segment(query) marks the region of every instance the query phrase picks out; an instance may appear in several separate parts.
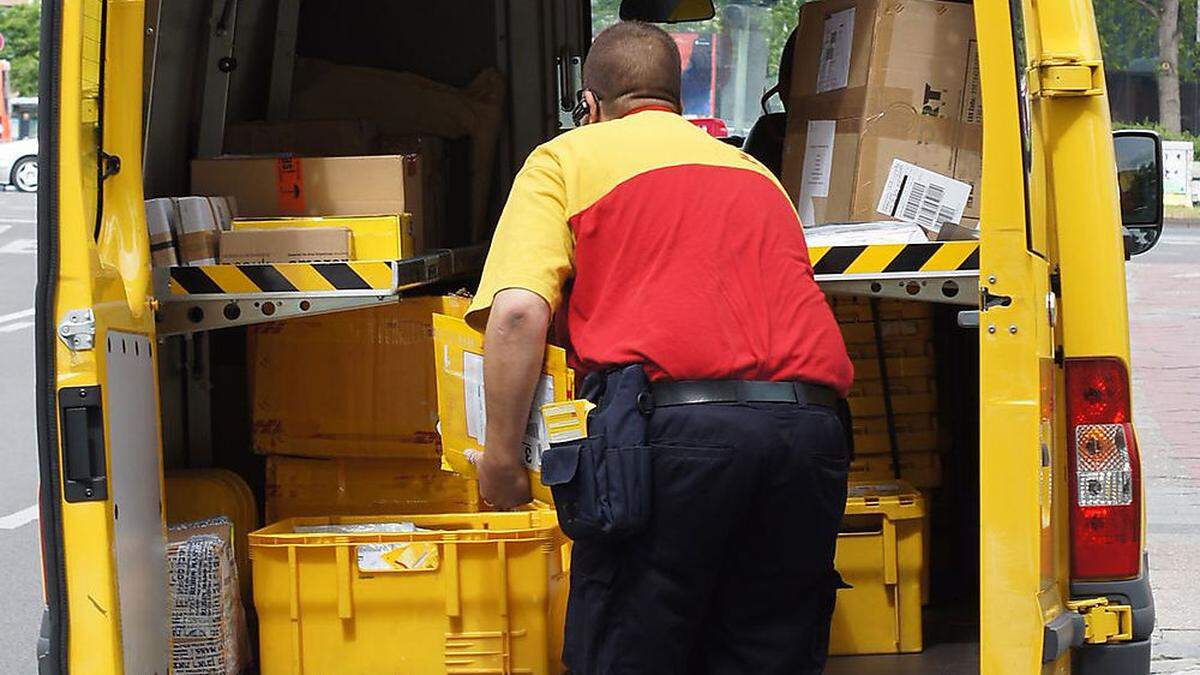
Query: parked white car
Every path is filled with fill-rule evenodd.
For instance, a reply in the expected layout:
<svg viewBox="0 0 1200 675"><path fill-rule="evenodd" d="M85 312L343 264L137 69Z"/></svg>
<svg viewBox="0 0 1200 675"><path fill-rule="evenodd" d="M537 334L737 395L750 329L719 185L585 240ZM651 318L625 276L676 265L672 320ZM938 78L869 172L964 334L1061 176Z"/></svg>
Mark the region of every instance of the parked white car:
<svg viewBox="0 0 1200 675"><path fill-rule="evenodd" d="M38 141L35 137L6 143L0 143L0 184L12 185L21 192L36 192L38 184Z"/></svg>

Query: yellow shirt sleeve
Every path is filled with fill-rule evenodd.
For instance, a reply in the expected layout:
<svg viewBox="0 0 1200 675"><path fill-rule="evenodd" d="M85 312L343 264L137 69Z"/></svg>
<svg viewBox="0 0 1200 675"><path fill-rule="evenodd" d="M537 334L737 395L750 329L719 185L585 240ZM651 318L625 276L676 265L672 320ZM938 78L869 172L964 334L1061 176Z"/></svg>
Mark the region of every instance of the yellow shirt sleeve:
<svg viewBox="0 0 1200 675"><path fill-rule="evenodd" d="M542 145L533 151L516 177L493 237L478 290L466 314L466 321L479 331L484 330L490 308L497 292L511 288L522 288L537 294L547 301L553 313L561 306L563 286L573 272L574 238L568 222L567 199L563 169L556 154Z"/></svg>

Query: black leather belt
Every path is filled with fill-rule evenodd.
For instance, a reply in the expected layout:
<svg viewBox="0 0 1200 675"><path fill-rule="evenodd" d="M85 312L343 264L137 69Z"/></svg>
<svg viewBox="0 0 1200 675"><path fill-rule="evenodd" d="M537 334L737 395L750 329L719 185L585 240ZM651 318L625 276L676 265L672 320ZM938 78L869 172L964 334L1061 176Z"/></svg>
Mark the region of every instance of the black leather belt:
<svg viewBox="0 0 1200 675"><path fill-rule="evenodd" d="M649 401L639 401L639 408L650 408L709 403L742 403L755 402L812 404L836 409L839 397L834 390L826 386L797 381L792 382L724 380L694 380L690 381L668 381L651 383Z"/></svg>

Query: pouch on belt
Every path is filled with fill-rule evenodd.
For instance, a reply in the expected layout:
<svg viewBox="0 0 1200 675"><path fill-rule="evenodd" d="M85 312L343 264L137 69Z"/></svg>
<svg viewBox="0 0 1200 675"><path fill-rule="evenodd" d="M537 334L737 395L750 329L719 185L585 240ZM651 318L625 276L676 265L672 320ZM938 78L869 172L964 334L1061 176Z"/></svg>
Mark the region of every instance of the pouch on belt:
<svg viewBox="0 0 1200 675"><path fill-rule="evenodd" d="M647 377L639 364L603 373L591 373L584 383L584 395L598 405L587 417L587 436L583 439L551 445L542 455L541 480L552 491L560 525L564 533L572 539L617 539L637 533L647 525L652 505L653 456L646 442L647 415L639 410L638 399L649 389Z"/></svg>

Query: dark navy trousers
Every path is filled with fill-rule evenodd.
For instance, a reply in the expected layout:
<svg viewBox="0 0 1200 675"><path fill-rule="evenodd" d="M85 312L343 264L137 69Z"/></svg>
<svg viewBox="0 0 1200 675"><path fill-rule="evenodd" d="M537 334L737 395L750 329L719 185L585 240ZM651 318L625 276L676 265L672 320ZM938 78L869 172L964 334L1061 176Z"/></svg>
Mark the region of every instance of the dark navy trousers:
<svg viewBox="0 0 1200 675"><path fill-rule="evenodd" d="M844 511L849 458L845 428L834 409L793 403L679 405L656 409L648 417L647 442L653 453L653 501L649 526L638 534L615 541L579 541L574 544L564 658L573 675L610 674L719 674L790 675L821 673L825 659L838 579L833 563L837 532Z"/></svg>

